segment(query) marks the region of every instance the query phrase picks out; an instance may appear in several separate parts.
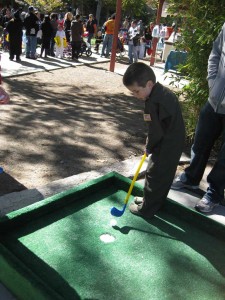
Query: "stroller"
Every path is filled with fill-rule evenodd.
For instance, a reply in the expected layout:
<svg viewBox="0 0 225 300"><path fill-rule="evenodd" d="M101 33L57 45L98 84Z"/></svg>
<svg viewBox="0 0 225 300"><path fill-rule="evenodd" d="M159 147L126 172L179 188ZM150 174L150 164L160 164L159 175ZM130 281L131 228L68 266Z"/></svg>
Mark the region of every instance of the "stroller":
<svg viewBox="0 0 225 300"><path fill-rule="evenodd" d="M90 57L92 55L91 46L89 43L83 40L82 39L81 50L79 54L79 57L81 57L85 52L86 56Z"/></svg>
<svg viewBox="0 0 225 300"><path fill-rule="evenodd" d="M117 46L116 54L118 57L122 57L125 56L126 52L127 52L124 46L125 41L123 37L118 37Z"/></svg>

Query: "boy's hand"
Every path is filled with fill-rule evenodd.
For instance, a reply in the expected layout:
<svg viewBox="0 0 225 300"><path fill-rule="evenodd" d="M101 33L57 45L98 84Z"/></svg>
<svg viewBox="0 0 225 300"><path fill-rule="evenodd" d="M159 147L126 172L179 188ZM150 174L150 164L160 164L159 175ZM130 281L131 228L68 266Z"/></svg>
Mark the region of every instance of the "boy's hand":
<svg viewBox="0 0 225 300"><path fill-rule="evenodd" d="M149 153L148 149L145 149L145 153L147 157L150 155L150 151Z"/></svg>

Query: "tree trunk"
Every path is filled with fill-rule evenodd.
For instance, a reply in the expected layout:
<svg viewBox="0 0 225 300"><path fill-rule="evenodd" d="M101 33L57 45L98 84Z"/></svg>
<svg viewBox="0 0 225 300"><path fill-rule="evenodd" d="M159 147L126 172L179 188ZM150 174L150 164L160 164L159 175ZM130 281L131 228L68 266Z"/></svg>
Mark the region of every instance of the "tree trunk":
<svg viewBox="0 0 225 300"><path fill-rule="evenodd" d="M98 0L97 8L96 12L97 26L99 26L100 17L101 13L102 5L102 0Z"/></svg>

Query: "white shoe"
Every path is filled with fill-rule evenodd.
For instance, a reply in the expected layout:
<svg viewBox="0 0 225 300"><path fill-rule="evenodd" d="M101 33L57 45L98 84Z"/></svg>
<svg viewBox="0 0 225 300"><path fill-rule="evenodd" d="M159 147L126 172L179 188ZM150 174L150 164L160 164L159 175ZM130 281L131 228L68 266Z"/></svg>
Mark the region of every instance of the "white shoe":
<svg viewBox="0 0 225 300"><path fill-rule="evenodd" d="M215 207L219 205L219 203L216 203L209 200L204 197L196 204L195 209L199 211L204 213L208 213L211 212L214 208Z"/></svg>

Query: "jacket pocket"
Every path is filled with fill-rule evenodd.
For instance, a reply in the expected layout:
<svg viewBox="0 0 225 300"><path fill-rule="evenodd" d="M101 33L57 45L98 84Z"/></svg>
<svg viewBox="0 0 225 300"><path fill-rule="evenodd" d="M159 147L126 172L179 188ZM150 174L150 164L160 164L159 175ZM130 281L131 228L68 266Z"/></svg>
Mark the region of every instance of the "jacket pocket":
<svg viewBox="0 0 225 300"><path fill-rule="evenodd" d="M222 101L221 97L222 98L223 97L225 88L225 78L221 77L216 77L216 78L213 82L211 87L209 91L209 97L213 100L217 102L218 101Z"/></svg>

